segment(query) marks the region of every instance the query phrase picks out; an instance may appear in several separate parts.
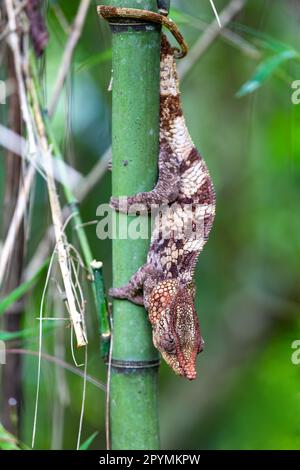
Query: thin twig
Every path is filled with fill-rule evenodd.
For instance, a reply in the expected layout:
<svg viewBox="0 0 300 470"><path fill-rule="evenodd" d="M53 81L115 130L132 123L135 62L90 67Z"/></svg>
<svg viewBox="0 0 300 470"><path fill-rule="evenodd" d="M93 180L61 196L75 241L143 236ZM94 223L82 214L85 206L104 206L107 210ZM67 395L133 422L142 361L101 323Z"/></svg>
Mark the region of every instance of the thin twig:
<svg viewBox="0 0 300 470"><path fill-rule="evenodd" d="M20 98L20 102L22 114L23 119L26 125L28 137L29 148L29 152L36 154L37 150L35 139L34 127L32 122L31 115L28 104L27 100L25 83L24 82L22 72L22 59L19 38L16 32L17 27L15 13L12 0L5 0L7 13L8 17L8 25L10 32L10 34L7 41L11 48L13 53L14 58L14 62L18 86L18 90Z"/></svg>
<svg viewBox="0 0 300 470"><path fill-rule="evenodd" d="M18 16L23 10L26 6L28 0L23 0L20 4L16 6L15 11L15 16ZM6 25L6 26L3 30L0 35L0 41L7 37L11 31L9 25Z"/></svg>
<svg viewBox="0 0 300 470"><path fill-rule="evenodd" d="M63 448L63 439L65 431L65 409L70 406L71 400L70 392L66 375L66 370L56 365L55 366L55 382L57 389L57 400L54 402L52 414L52 422L56 424L52 428L51 445L51 449L59 450ZM62 359L65 360L66 351L64 339L64 325L62 329L61 324L60 327L55 328L54 333L54 348L53 355ZM58 320L62 314L62 308L61 299L54 294L52 299L53 303L53 310L55 317L51 320Z"/></svg>
<svg viewBox="0 0 300 470"><path fill-rule="evenodd" d="M42 359L55 364L84 379L84 372L68 363L63 360L45 353L41 353ZM15 349L6 349L6 354L17 354L33 356L38 357L39 354L38 351L27 350L25 349L13 348ZM94 377L87 374L86 377L87 381L103 391L106 391L106 387L105 384L99 381Z"/></svg>
<svg viewBox="0 0 300 470"><path fill-rule="evenodd" d="M46 278L43 290L40 304L39 317L40 320L39 325L39 339L38 358L37 381L36 394L35 399L34 416L33 420L32 443L32 449L35 443L36 430L38 411L39 396L40 386L41 366L42 356L42 350L43 328L43 324L42 320L43 316L43 309L45 297L50 277L53 261L54 259L55 249L52 254L48 269Z"/></svg>
<svg viewBox="0 0 300 470"><path fill-rule="evenodd" d="M27 146L25 138L12 130L0 124L0 145L21 158L32 164L42 177L46 180L46 176L44 170L44 159L43 154L35 155L31 155L25 152ZM76 188L80 183L84 177L75 169L64 161L56 158L52 163L54 171L54 176L57 181L65 185L65 179L63 175L68 174L68 184L70 188Z"/></svg>
<svg viewBox="0 0 300 470"><path fill-rule="evenodd" d="M16 31L17 29L15 12L12 0L5 0L5 4L8 18L8 26L10 33L7 40L12 52L19 95L22 117L25 123L27 132L27 140L28 144L27 151L30 155L37 155L37 148L35 138L35 131L27 101L26 90L22 72L22 60L19 37ZM8 232L8 236L5 243L7 251L2 252L0 272L0 283L1 285L8 257L10 253L21 221L26 207L26 203L31 185L35 174L35 170L31 165L28 170L26 181L26 187L24 184L24 199L19 197L11 225Z"/></svg>
<svg viewBox="0 0 300 470"><path fill-rule="evenodd" d="M70 67L71 62L74 50L80 37L88 10L90 4L90 0L81 0L67 43L62 57L52 97L48 109L48 113L49 117L53 116L57 106L60 94Z"/></svg>
<svg viewBox="0 0 300 470"><path fill-rule="evenodd" d="M247 56L251 58L251 59L258 60L262 57L262 53L254 46L249 42L244 39L244 38L232 31L228 29L224 29L223 31L222 29L221 35L227 42L241 51Z"/></svg>
<svg viewBox="0 0 300 470"><path fill-rule="evenodd" d="M65 33L65 34L69 34L71 31L70 25L63 11L58 3L52 3L51 6L52 10L53 10L56 17L62 29Z"/></svg>
<svg viewBox="0 0 300 470"><path fill-rule="evenodd" d="M198 60L201 55L205 52L214 41L221 33L222 29L239 13L246 3L247 0L231 0L231 2L224 8L219 16L220 21L222 25L220 29L217 19L212 22L191 49L188 54L186 58L181 61L178 65L178 74L181 79L183 78Z"/></svg>
<svg viewBox="0 0 300 470"><path fill-rule="evenodd" d="M111 387L110 389L111 381L111 364L112 360L113 340L113 327L111 330L111 335L109 349L108 363L107 378L106 394L105 403L105 424L106 442L106 446L107 450L111 450L110 429L110 393Z"/></svg>
<svg viewBox="0 0 300 470"><path fill-rule="evenodd" d="M86 395L86 386L87 380L86 382L87 376L87 367L88 357L87 346L85 346L85 358L84 367L83 388L82 397L81 410L79 424L79 428L78 433L76 450L79 450L82 431L83 420L85 407Z"/></svg>
<svg viewBox="0 0 300 470"><path fill-rule="evenodd" d="M5 275L8 263L10 256L14 247L15 241L26 209L30 191L34 179L35 173L35 168L30 165L24 178L24 182L21 185L19 194L15 209L6 238L1 251L0 266L0 284L1 286Z"/></svg>
<svg viewBox="0 0 300 470"><path fill-rule="evenodd" d="M242 51L246 55L251 58L256 60L260 59L262 55L260 51L253 45L251 43L235 32L227 28L222 28L220 32L220 36L233 46ZM193 27L198 30L205 31L208 26L208 23L198 18L193 18L195 17L189 15L185 15L189 26Z"/></svg>
<svg viewBox="0 0 300 470"><path fill-rule="evenodd" d="M210 0L210 3L214 13L217 21L220 28L222 28L222 25L220 19L218 15L218 13L214 4L213 0Z"/></svg>

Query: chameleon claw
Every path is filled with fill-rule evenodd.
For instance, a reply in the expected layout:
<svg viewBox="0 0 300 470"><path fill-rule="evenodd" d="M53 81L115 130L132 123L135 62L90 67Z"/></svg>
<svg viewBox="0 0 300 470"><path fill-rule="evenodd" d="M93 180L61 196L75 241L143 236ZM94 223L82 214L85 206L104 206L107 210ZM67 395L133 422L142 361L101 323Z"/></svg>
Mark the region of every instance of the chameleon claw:
<svg viewBox="0 0 300 470"><path fill-rule="evenodd" d="M108 293L110 297L119 298L126 298L125 294L122 288L110 288L108 292Z"/></svg>
<svg viewBox="0 0 300 470"><path fill-rule="evenodd" d="M119 299L125 299L130 301L138 305L144 305L144 302L143 295L132 291L131 289L126 286L118 288L110 288L109 291L109 296Z"/></svg>

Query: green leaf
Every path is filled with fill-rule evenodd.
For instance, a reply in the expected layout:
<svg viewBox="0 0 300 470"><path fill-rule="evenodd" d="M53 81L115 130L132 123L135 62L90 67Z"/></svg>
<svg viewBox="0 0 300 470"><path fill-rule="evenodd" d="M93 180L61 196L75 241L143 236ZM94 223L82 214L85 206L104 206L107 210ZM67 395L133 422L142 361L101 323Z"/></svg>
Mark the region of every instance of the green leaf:
<svg viewBox="0 0 300 470"><path fill-rule="evenodd" d="M94 440L95 438L99 433L100 432L96 431L88 438L82 443L79 449L80 450L87 450L90 446Z"/></svg>
<svg viewBox="0 0 300 470"><path fill-rule="evenodd" d="M11 434L7 431L5 429L0 422L0 450L20 450L16 437Z"/></svg>
<svg viewBox="0 0 300 470"><path fill-rule="evenodd" d="M288 44L278 40L262 32L245 25L244 24L234 23L233 31L241 31L252 36L256 39L260 46L275 53L279 53L288 50L292 50L292 47Z"/></svg>
<svg viewBox="0 0 300 470"><path fill-rule="evenodd" d="M171 8L170 12L170 16L175 23L180 24L184 24L189 23L189 15L175 8Z"/></svg>
<svg viewBox="0 0 300 470"><path fill-rule="evenodd" d="M238 97L242 97L253 92L261 86L283 63L291 59L298 57L298 53L291 49L280 52L280 53L274 56L268 58L264 61L260 63L256 70L254 74L239 90L236 95Z"/></svg>
<svg viewBox="0 0 300 470"><path fill-rule="evenodd" d="M49 257L42 265L32 278L27 281L23 283L7 295L4 299L0 301L0 316L13 304L21 297L26 293L34 286L48 266L50 259Z"/></svg>
<svg viewBox="0 0 300 470"><path fill-rule="evenodd" d="M185 24L188 26L194 26L197 21L202 23L206 26L211 20L211 16L205 15L201 15L193 16L180 10L176 8L172 7L170 10L170 17L175 23L180 24Z"/></svg>
<svg viewBox="0 0 300 470"><path fill-rule="evenodd" d="M20 330L13 332L6 331L0 330L0 340L3 341L9 341L19 339L27 338L33 335L34 333L33 329L31 328L27 328L29 329ZM35 335L36 333L36 328L35 330Z"/></svg>
<svg viewBox="0 0 300 470"><path fill-rule="evenodd" d="M9 341L19 339L23 339L32 337L37 335L37 329L38 328L34 327L32 328L28 328L20 330L13 332L0 330L0 340L5 341ZM43 321L43 331L46 332L55 328L57 322L53 321Z"/></svg>
<svg viewBox="0 0 300 470"><path fill-rule="evenodd" d="M103 52L92 55L87 59L84 61L78 64L77 69L77 71L81 71L84 69L90 68L96 65L110 61L112 57L112 53L111 48L104 50Z"/></svg>
<svg viewBox="0 0 300 470"><path fill-rule="evenodd" d="M16 331L13 332L0 330L0 340L5 341L9 341L18 339L22 339L29 338L35 336L37 336L37 329L38 328L34 327L32 328L28 328ZM57 322L53 321L43 321L43 331L45 332L55 328Z"/></svg>

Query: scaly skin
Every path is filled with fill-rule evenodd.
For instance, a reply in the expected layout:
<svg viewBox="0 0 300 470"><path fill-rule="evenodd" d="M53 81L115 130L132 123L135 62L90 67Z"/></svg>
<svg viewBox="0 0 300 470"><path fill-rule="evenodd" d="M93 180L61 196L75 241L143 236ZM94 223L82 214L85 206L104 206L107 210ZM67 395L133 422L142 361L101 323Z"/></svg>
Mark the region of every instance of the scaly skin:
<svg viewBox="0 0 300 470"><path fill-rule="evenodd" d="M125 286L111 289L110 294L115 297L127 299L135 303L145 305L153 330L153 343L176 373L190 379L196 378L196 356L203 348L204 343L201 336L198 319L194 304L195 292L193 278L196 261L208 237L214 219L215 209L215 195L212 182L205 163L194 146L187 129L182 112L176 67L173 50L163 34L161 50L160 91L160 135L159 174L157 184L152 191L137 194L127 198L111 198L111 206L118 211L134 213L138 210L149 211L156 208L156 217L146 264L139 269Z"/></svg>

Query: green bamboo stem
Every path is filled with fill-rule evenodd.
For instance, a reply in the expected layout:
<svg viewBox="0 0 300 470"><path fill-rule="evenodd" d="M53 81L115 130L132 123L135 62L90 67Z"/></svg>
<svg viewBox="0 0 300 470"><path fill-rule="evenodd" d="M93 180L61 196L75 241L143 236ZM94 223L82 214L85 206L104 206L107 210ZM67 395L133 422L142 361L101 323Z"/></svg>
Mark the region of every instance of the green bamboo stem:
<svg viewBox="0 0 300 470"><path fill-rule="evenodd" d="M148 24L146 29L139 29L119 27L112 28L113 94L112 103L112 138L113 160L112 187L114 196L131 195L138 192L152 189L156 181L157 169L159 123L159 76L160 26ZM158 415L157 410L157 373L158 355L152 343L151 327L144 309L127 301L113 300L113 345L110 390L110 425L112 449L159 449ZM113 286L120 286L127 282L133 273L145 262L150 239L128 239L113 239ZM157 4L155 0L110 0L111 6L139 8L157 11ZM116 227L125 227L135 219L118 213ZM142 222L147 223L148 217Z"/></svg>

